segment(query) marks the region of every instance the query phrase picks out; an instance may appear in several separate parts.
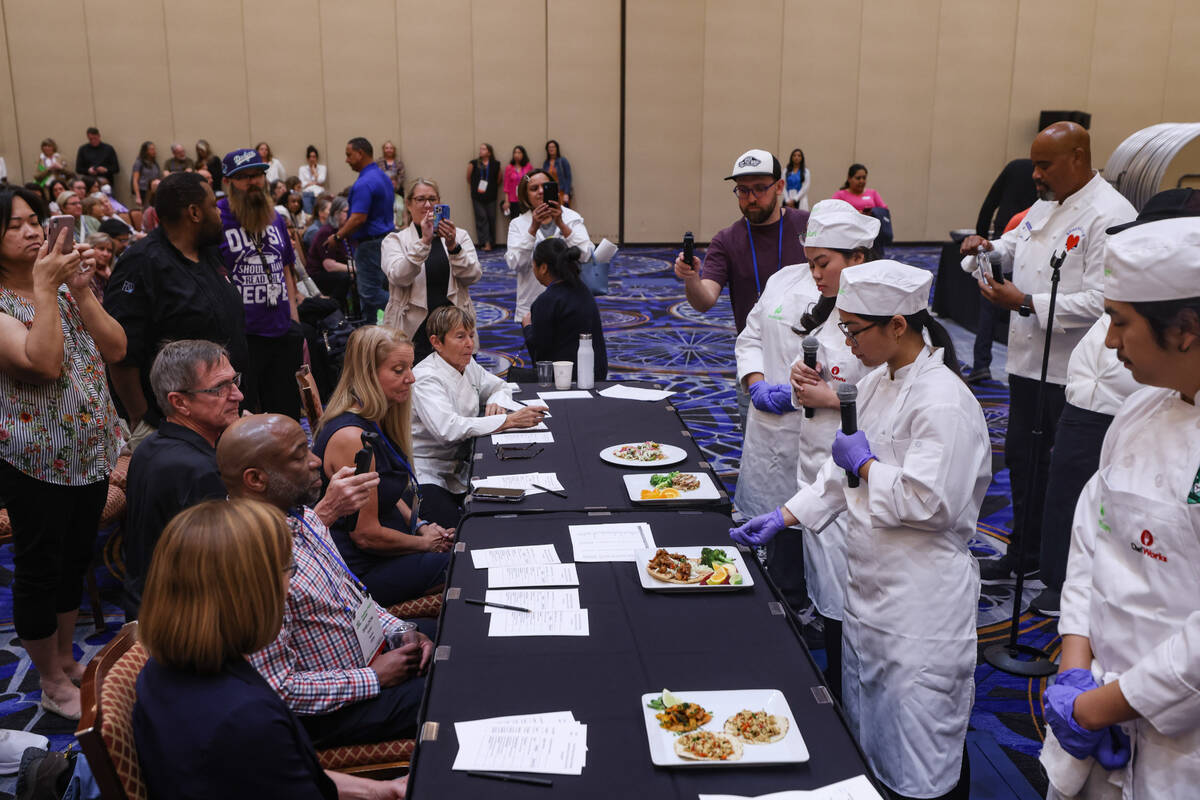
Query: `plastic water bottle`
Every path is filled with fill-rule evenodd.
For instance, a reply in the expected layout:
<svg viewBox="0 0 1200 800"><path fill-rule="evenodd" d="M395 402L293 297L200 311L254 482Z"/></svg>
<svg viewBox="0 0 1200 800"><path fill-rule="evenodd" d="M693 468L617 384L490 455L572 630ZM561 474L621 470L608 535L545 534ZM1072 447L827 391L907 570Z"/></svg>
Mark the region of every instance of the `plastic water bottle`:
<svg viewBox="0 0 1200 800"><path fill-rule="evenodd" d="M592 343L592 336L588 334L580 334L580 339L576 361L577 385L578 389L591 389L594 385L594 353Z"/></svg>

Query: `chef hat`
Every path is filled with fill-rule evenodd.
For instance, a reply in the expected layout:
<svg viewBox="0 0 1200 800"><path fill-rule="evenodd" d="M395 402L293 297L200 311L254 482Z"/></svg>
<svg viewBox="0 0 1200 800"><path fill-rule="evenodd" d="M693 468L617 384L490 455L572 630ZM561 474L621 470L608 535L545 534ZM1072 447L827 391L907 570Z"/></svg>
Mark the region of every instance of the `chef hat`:
<svg viewBox="0 0 1200 800"><path fill-rule="evenodd" d="M870 215L862 214L846 201L838 199L826 199L815 204L810 213L807 230L804 240L805 247L819 247L840 250L851 250L861 247L871 247L880 229L880 220Z"/></svg>
<svg viewBox="0 0 1200 800"><path fill-rule="evenodd" d="M907 316L927 308L933 274L929 271L891 260L878 260L846 268L840 275L840 285L836 303L837 308L857 315L882 316L896 315Z"/></svg>
<svg viewBox="0 0 1200 800"><path fill-rule="evenodd" d="M1200 297L1200 217L1183 217L1143 223L1111 236L1107 241L1104 294L1107 299L1126 302L1146 302L1185 299Z"/></svg>

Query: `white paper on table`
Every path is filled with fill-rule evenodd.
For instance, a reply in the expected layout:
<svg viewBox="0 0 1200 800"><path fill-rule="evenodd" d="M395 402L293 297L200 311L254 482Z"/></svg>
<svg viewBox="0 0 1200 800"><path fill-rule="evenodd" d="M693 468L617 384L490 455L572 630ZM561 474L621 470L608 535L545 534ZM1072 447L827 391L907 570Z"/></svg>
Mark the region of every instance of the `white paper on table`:
<svg viewBox="0 0 1200 800"><path fill-rule="evenodd" d="M496 400L495 405L496 405L508 411L518 411L523 409L524 405L519 401L503 397L501 397Z"/></svg>
<svg viewBox="0 0 1200 800"><path fill-rule="evenodd" d="M492 602L524 608L534 611L576 610L580 608L579 591L576 587L568 589L512 589L486 590L484 598L486 602ZM484 606L485 613L522 613Z"/></svg>
<svg viewBox="0 0 1200 800"><path fill-rule="evenodd" d="M546 402L540 399L531 399L524 402L524 407L538 408L542 410L544 419L553 417L549 410L549 407Z"/></svg>
<svg viewBox="0 0 1200 800"><path fill-rule="evenodd" d="M884 800L864 774L813 790L795 790L778 792L752 797L730 795L704 794L698 795L698 800Z"/></svg>
<svg viewBox="0 0 1200 800"><path fill-rule="evenodd" d="M545 636L589 636L588 609L580 609L556 611L532 611L528 613L507 611L500 609L501 613L494 613L490 618L488 637Z"/></svg>
<svg viewBox="0 0 1200 800"><path fill-rule="evenodd" d="M521 391L521 388L519 384L514 382L507 382L506 385L510 392L515 394Z"/></svg>
<svg viewBox="0 0 1200 800"><path fill-rule="evenodd" d="M546 401L556 399L591 399L593 396L589 390L561 390L557 391L538 392L538 397Z"/></svg>
<svg viewBox="0 0 1200 800"><path fill-rule="evenodd" d="M649 523L608 523L588 525L570 525L569 529L575 562L635 562L635 551L656 548Z"/></svg>
<svg viewBox="0 0 1200 800"><path fill-rule="evenodd" d="M488 588L516 588L546 586L578 586L579 582L575 564L549 564L488 568Z"/></svg>
<svg viewBox="0 0 1200 800"><path fill-rule="evenodd" d="M553 544L476 549L470 551L474 568L483 568L545 564L557 564L561 563Z"/></svg>
<svg viewBox="0 0 1200 800"><path fill-rule="evenodd" d="M533 484L537 484L550 490L565 491L555 472L545 473L533 472L472 479L472 488L485 487L496 488L522 489L528 494L542 493L544 489L534 488Z"/></svg>
<svg viewBox="0 0 1200 800"><path fill-rule="evenodd" d="M491 770L580 775L586 762L586 725L562 719L561 714L537 715L548 719L544 721L527 721L498 719L455 724L455 732L459 742L459 749L452 770Z"/></svg>
<svg viewBox="0 0 1200 800"><path fill-rule="evenodd" d="M657 401L672 396L675 392L668 390L660 390L625 386L621 384L616 384L597 392L602 396L609 398L638 400L645 401Z"/></svg>
<svg viewBox="0 0 1200 800"><path fill-rule="evenodd" d="M548 725L571 724L576 723L573 713L569 711L563 711L524 715L514 715L459 722L454 723L456 735L465 730L479 729L494 724L535 724Z"/></svg>
<svg viewBox="0 0 1200 800"><path fill-rule="evenodd" d="M493 434L490 442L494 445L503 445L537 443L553 443L554 440L552 432L547 431L527 433L511 433Z"/></svg>
<svg viewBox="0 0 1200 800"><path fill-rule="evenodd" d="M536 424L536 425L521 429L524 431L545 431L549 430L547 426L544 422L540 422Z"/></svg>

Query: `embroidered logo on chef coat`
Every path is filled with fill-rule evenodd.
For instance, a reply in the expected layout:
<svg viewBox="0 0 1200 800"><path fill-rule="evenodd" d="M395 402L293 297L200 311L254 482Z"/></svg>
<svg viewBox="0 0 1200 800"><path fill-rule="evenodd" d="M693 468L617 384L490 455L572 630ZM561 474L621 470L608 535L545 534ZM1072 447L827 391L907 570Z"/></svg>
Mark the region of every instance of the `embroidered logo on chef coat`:
<svg viewBox="0 0 1200 800"><path fill-rule="evenodd" d="M830 374L833 380L845 383L846 378L840 376L840 367L836 365L830 368Z"/></svg>
<svg viewBox="0 0 1200 800"><path fill-rule="evenodd" d="M1199 469L1194 479L1192 487L1187 498L1187 503L1192 505L1196 504L1200 504L1200 471Z"/></svg>
<svg viewBox="0 0 1200 800"><path fill-rule="evenodd" d="M1085 235L1084 230L1079 226L1068 231L1065 240L1065 249L1068 253L1074 249L1082 243Z"/></svg>
<svg viewBox="0 0 1200 800"><path fill-rule="evenodd" d="M1149 530L1143 530L1140 537L1140 544L1137 542L1130 542L1131 549L1135 552L1140 553L1149 558L1165 563L1169 560L1167 556L1150 548L1155 543L1155 538Z"/></svg>

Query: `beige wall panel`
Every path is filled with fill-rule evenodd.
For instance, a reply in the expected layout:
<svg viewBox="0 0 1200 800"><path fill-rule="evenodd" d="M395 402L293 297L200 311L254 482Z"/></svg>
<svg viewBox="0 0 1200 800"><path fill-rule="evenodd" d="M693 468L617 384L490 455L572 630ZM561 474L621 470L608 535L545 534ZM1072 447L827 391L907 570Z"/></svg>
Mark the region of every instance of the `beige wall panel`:
<svg viewBox="0 0 1200 800"><path fill-rule="evenodd" d="M1097 7L1088 101L1084 109L1092 114L1091 138L1094 163L1101 167L1118 144L1133 132L1162 120L1163 99L1171 37L1170 29L1173 12L1173 0L1140 0L1136 4L1118 0L1100 0Z"/></svg>
<svg viewBox="0 0 1200 800"><path fill-rule="evenodd" d="M1010 96L1017 4L997 4L991 0L955 0L942 3L939 27L937 73L931 137L927 221L920 238L931 240L944 239L951 227L973 227L980 205L995 177L1006 162L1008 100ZM989 30L989 36L964 36L962 31Z"/></svg>
<svg viewBox="0 0 1200 800"><path fill-rule="evenodd" d="M799 147L804 151L807 165L812 174L812 186L809 191L810 204L829 197L842 183L846 166L853 162L859 78L858 65L858 42L862 19L862 0L830 4L819 0L786 0L784 6L778 157L785 163L792 149Z"/></svg>
<svg viewBox="0 0 1200 800"><path fill-rule="evenodd" d="M700 241L710 238L700 230L701 136L704 15L692 0L642 0L626 5L626 162L625 239L630 242L671 242L682 239L682 231L693 230ZM670 33L671 46L664 47L664 32Z"/></svg>
<svg viewBox="0 0 1200 800"><path fill-rule="evenodd" d="M1087 110L1095 19L1095 0L1057 0L1051 3L1040 0L1020 0L1010 106L1007 151L1007 158L1028 157L1030 144L1038 131L1038 118L1042 110Z"/></svg>
<svg viewBox="0 0 1200 800"><path fill-rule="evenodd" d="M244 4L243 19L250 119L250 134L245 144L252 147L260 141L268 141L274 155L283 162L288 175L296 175L304 162L305 149L310 143L318 148L321 163L341 163L344 157L341 147L330 150L325 138L325 117L321 54L322 33L318 26L318 0L289 0L286 13L281 13L278 5L251 1ZM280 52L279 42L287 42L287 52Z"/></svg>
<svg viewBox="0 0 1200 800"><path fill-rule="evenodd" d="M865 0L859 67L860 81L854 160L869 167L868 186L878 191L891 210L896 240L921 239L926 226L932 121L938 51L940 3L936 0L897 4L887 0Z"/></svg>
<svg viewBox="0 0 1200 800"><path fill-rule="evenodd" d="M333 0L319 0L322 81L324 89L325 137L330 186L335 192L354 182L356 175L345 163L345 144L351 137L364 136L371 142L378 158L381 142L391 138L404 155L398 134L396 16L398 10L390 0L356 0L352 13L347 13L347 4Z"/></svg>
<svg viewBox="0 0 1200 800"><path fill-rule="evenodd" d="M547 74L547 137L559 141L570 164L578 200L573 207L583 215L593 242L605 236L615 241L618 237L618 211L620 140L620 0L547 0L547 40L549 70ZM544 156L544 148L540 148L539 165Z"/></svg>
<svg viewBox="0 0 1200 800"><path fill-rule="evenodd" d="M781 75L783 0L744 0L738 3L710 0L706 3L701 184L701 224L696 238L705 240L740 217L731 182L724 181L738 155L751 148L776 149L779 138L779 104Z"/></svg>
<svg viewBox="0 0 1200 800"><path fill-rule="evenodd" d="M438 180L442 201L450 204L453 221L474 235L473 215L465 174L468 161L477 154L472 82L472 37L471 7L469 0L445 0L437 4L435 14L427 3L414 0L398 0L397 5L397 33L402 51L399 77L401 152L409 180L421 176Z"/></svg>
<svg viewBox="0 0 1200 800"><path fill-rule="evenodd" d="M0 15L0 154L5 160L10 183L19 183L33 179L35 174L31 160L27 163L20 146L16 116L16 106L13 96L13 85L9 62L8 35L4 23L3 15ZM65 143L60 142L60 147L66 147ZM68 154L68 158L73 158L73 154ZM37 147L36 141L32 146Z"/></svg>
<svg viewBox="0 0 1200 800"><path fill-rule="evenodd" d="M72 168L78 146L85 141L85 129L95 122L82 2L78 0L5 0L4 9L12 93L17 112L15 116L21 147L18 162L31 175L42 138L53 137ZM118 152L123 173L127 170L128 154ZM106 139L117 132L101 130ZM46 24L49 19L57 21L54 25Z"/></svg>
<svg viewBox="0 0 1200 800"><path fill-rule="evenodd" d="M471 28L475 145L485 141L492 144L503 173L515 144L524 145L533 162L540 166L542 145L546 137L546 0L512 0L502 3L479 0L471 5ZM508 226L502 215L498 215L498 241L505 241ZM461 161L469 160L473 150L462 154ZM521 35L515 38L508 32L519 29ZM459 170L465 173L465 163Z"/></svg>
<svg viewBox="0 0 1200 800"><path fill-rule="evenodd" d="M1200 120L1200 61L1200 47L1195 46L1200 39L1200 0L1176 0L1171 28L1171 39L1163 106L1163 121L1183 122Z"/></svg>
<svg viewBox="0 0 1200 800"><path fill-rule="evenodd" d="M185 144L194 157L194 142L201 137L209 140L215 154L220 155L250 142L247 85L243 38L242 3L238 0L208 0L201 6L187 0L163 0L167 45L167 56L175 137Z"/></svg>

